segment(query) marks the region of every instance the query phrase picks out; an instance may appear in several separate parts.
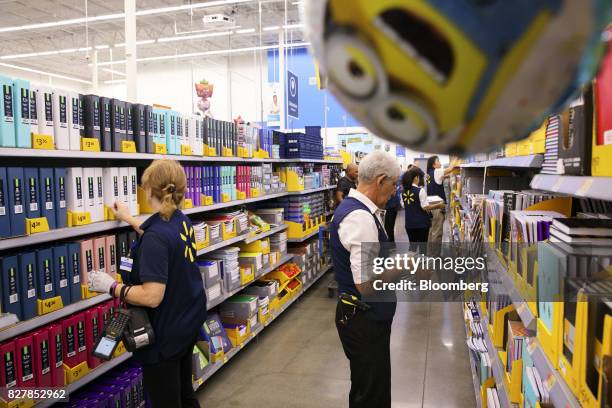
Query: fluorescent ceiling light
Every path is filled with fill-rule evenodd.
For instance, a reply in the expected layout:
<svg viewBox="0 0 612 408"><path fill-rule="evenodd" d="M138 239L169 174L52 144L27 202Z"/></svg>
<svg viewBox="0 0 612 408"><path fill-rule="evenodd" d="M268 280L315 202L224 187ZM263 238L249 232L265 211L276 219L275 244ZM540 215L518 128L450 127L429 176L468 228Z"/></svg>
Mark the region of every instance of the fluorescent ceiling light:
<svg viewBox="0 0 612 408"><path fill-rule="evenodd" d="M45 28L62 27L100 21L107 21L121 19L125 17L124 13L111 14L96 16L71 19L25 25L0 28L0 33L31 30ZM220 6L231 4L244 3L255 1L256 0L219 0L217 1L211 1L179 6L167 7L137 11L135 16L145 16L187 10Z"/></svg>
<svg viewBox="0 0 612 408"><path fill-rule="evenodd" d="M159 38L157 41L161 43L166 42L170 42L187 40L194 39L214 37L220 36L224 36L232 34L232 31L225 31L223 32L217 32L200 34L196 34L184 36L180 36L170 37Z"/></svg>
<svg viewBox="0 0 612 408"><path fill-rule="evenodd" d="M122 83L126 83L126 79L117 79L113 80L106 80L102 82L105 84L111 84Z"/></svg>
<svg viewBox="0 0 612 408"><path fill-rule="evenodd" d="M62 54L91 51L93 47L85 47L81 48L75 48L47 51L32 53L16 54L0 56L0 59L6 60L7 59L14 59L34 57ZM109 46L101 46L107 48Z"/></svg>
<svg viewBox="0 0 612 408"><path fill-rule="evenodd" d="M243 29L235 30L235 33L238 34L242 34L253 33L255 32L255 28L249 28L247 29Z"/></svg>
<svg viewBox="0 0 612 408"><path fill-rule="evenodd" d="M263 31L275 31L280 29L280 26L267 26L269 27L265 27L264 26Z"/></svg>
<svg viewBox="0 0 612 408"><path fill-rule="evenodd" d="M123 72L107 68L103 68L100 70L107 72L117 75L124 76L124 77L128 75L127 74Z"/></svg>
<svg viewBox="0 0 612 408"><path fill-rule="evenodd" d="M82 83L90 85L92 84L91 81L87 81L82 79L59 74L52 73L35 69L4 63L0 63L0 66L8 67L9 68L33 73L47 76Z"/></svg>

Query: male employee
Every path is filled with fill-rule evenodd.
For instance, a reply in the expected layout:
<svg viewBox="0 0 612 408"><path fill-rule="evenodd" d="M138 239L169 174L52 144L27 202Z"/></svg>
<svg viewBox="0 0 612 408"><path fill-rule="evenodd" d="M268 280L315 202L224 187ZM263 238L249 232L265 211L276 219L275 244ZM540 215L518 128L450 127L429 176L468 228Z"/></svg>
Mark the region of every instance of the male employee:
<svg viewBox="0 0 612 408"><path fill-rule="evenodd" d="M392 322L396 305L394 296L392 301L364 303L360 300L362 296L373 292L372 282L374 277L362 270L362 243L369 243L363 247L372 256L385 256L379 243L387 241L387 236L383 227L382 209L396 190L396 185L399 175L399 167L394 157L382 151L374 151L366 156L361 162L358 170L359 184L357 189L352 189L336 210L330 227L332 259L339 293L349 297L349 302L339 299L336 311L336 326L346 357L350 360L351 378L351 388L349 398L350 408L391 408L391 398L390 336Z"/></svg>
<svg viewBox="0 0 612 408"><path fill-rule="evenodd" d="M350 189L356 189L357 187L356 183L358 179L358 165L352 163L347 166L346 175L339 180L337 185L336 194L336 205L338 205L348 196Z"/></svg>

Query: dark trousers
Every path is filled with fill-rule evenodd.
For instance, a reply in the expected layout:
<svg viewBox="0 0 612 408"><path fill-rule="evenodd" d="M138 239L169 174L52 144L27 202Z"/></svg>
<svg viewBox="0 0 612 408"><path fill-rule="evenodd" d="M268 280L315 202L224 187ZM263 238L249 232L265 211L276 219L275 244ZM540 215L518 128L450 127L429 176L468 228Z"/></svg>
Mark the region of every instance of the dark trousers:
<svg viewBox="0 0 612 408"><path fill-rule="evenodd" d="M429 232L429 227L424 228L405 228L409 239L410 245L411 250L417 251L418 253L425 254L427 249L427 244Z"/></svg>
<svg viewBox="0 0 612 408"><path fill-rule="evenodd" d="M346 356L350 361L351 381L351 388L349 396L349 408L391 408L391 374L390 351L390 340L392 320L370 320L366 318L363 312L359 312L342 324L343 312L352 314L352 307L338 303L336 313L336 326Z"/></svg>
<svg viewBox="0 0 612 408"><path fill-rule="evenodd" d="M397 208L392 208L386 210L384 222L384 227L388 237L389 242L395 242L394 235L394 231L395 223L397 215Z"/></svg>
<svg viewBox="0 0 612 408"><path fill-rule="evenodd" d="M192 383L192 360L193 344L175 357L149 365L143 365L143 377L145 389L147 393L153 408L165 408L169 407L184 408L200 408Z"/></svg>

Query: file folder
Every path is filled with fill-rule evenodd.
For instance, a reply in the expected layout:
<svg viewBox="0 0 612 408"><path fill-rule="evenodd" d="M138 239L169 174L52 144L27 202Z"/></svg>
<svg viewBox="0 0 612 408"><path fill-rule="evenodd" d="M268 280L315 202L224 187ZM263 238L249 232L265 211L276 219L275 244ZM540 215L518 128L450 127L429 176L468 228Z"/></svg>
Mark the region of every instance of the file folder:
<svg viewBox="0 0 612 408"><path fill-rule="evenodd" d="M81 102L78 94L71 91L68 95L68 106L69 110L68 115L69 141L70 150L81 150L81 131L83 115L81 111Z"/></svg>
<svg viewBox="0 0 612 408"><path fill-rule="evenodd" d="M125 108L125 104L126 103L114 98L110 99L111 115L111 129L112 151L121 152L122 141L126 140L126 127Z"/></svg>
<svg viewBox="0 0 612 408"><path fill-rule="evenodd" d="M26 320L33 318L37 316L38 280L37 272L36 255L34 251L19 253L19 265L20 295L22 315L23 319Z"/></svg>
<svg viewBox="0 0 612 408"><path fill-rule="evenodd" d="M51 88L41 86L37 86L36 93L37 105L38 129L35 130L40 134L52 136L55 140L54 128L53 109L53 92Z"/></svg>
<svg viewBox="0 0 612 408"><path fill-rule="evenodd" d="M54 176L52 168L40 168L38 171L39 195L40 211L40 216L46 218L50 229L56 228L55 199Z"/></svg>
<svg viewBox="0 0 612 408"><path fill-rule="evenodd" d="M13 82L13 110L15 127L14 127L16 143L16 147L31 148L30 116L29 112L30 108L29 82L24 80L16 79Z"/></svg>
<svg viewBox="0 0 612 408"><path fill-rule="evenodd" d="M0 166L0 238L9 237L11 234L11 228L9 212L8 203L8 181L7 177L6 168Z"/></svg>
<svg viewBox="0 0 612 408"><path fill-rule="evenodd" d="M69 263L68 252L66 243L52 247L53 255L53 267L56 296L60 296L65 307L71 303L71 297L69 275Z"/></svg>
<svg viewBox="0 0 612 408"><path fill-rule="evenodd" d="M83 180L84 175L83 173L83 169L79 167L66 168L66 182L67 180L66 188L67 208L74 212L81 212L85 211L84 189L87 185Z"/></svg>
<svg viewBox="0 0 612 408"><path fill-rule="evenodd" d="M3 312L15 314L21 321L23 319L22 314L20 298L19 273L17 256L7 256L2 258L0 262L2 267L0 279L2 294L2 301L1 303Z"/></svg>
<svg viewBox="0 0 612 408"><path fill-rule="evenodd" d="M133 115L134 105L125 101L125 122L126 136L126 140L131 141L135 140L134 130Z"/></svg>
<svg viewBox="0 0 612 408"><path fill-rule="evenodd" d="M54 203L56 222L57 229L67 227L67 194L66 185L67 181L65 168L53 168L54 178L54 197L55 201Z"/></svg>
<svg viewBox="0 0 612 408"><path fill-rule="evenodd" d="M101 127L100 129L102 118L101 120L100 98L96 95L82 95L81 100L83 112L83 137L88 138L94 138L100 140L100 146L102 150Z"/></svg>
<svg viewBox="0 0 612 408"><path fill-rule="evenodd" d="M32 219L41 217L40 207L39 202L39 196L40 190L38 176L38 168L24 168L25 188L26 217Z"/></svg>
<svg viewBox="0 0 612 408"><path fill-rule="evenodd" d="M8 207L11 223L11 236L25 235L25 223L26 209L24 185L24 175L23 168L13 167L7 167L8 191Z"/></svg>
<svg viewBox="0 0 612 408"><path fill-rule="evenodd" d="M51 375L51 385L54 387L63 387L65 383L64 378L63 362L64 354L64 349L62 328L61 324L51 324L47 330L49 338L50 361Z"/></svg>
<svg viewBox="0 0 612 408"><path fill-rule="evenodd" d="M17 376L17 386L20 387L27 388L34 387L36 381L34 373L34 364L32 348L33 346L32 334L26 335L19 337L15 340Z"/></svg>
<svg viewBox="0 0 612 408"><path fill-rule="evenodd" d="M38 276L37 277L39 299L48 299L56 296L54 277L53 257L52 248L44 248L36 251L37 269Z"/></svg>
<svg viewBox="0 0 612 408"><path fill-rule="evenodd" d="M55 145L58 150L70 150L70 135L68 127L68 93L63 90L55 89L53 93L53 110L54 112L53 117L54 125Z"/></svg>
<svg viewBox="0 0 612 408"><path fill-rule="evenodd" d="M43 328L42 330L36 332L32 335L33 341L34 364L36 384L37 387L50 387L52 383L50 355L51 350L50 349L49 335L47 330Z"/></svg>
<svg viewBox="0 0 612 408"><path fill-rule="evenodd" d="M14 105L13 98L14 100L12 81L10 78L0 75L0 87L2 91L2 98L0 98L0 147L15 147L16 145L15 125L14 118Z"/></svg>
<svg viewBox="0 0 612 408"><path fill-rule="evenodd" d="M70 295L71 303L81 300L81 274L80 270L81 266L81 261L80 257L81 253L81 247L79 243L69 243L67 246L69 260L68 269L68 275L70 291Z"/></svg>
<svg viewBox="0 0 612 408"><path fill-rule="evenodd" d="M101 146L101 150L106 151L113 151L112 136L111 137L112 119L112 112L110 99L105 97L99 97L100 107L100 130Z"/></svg>

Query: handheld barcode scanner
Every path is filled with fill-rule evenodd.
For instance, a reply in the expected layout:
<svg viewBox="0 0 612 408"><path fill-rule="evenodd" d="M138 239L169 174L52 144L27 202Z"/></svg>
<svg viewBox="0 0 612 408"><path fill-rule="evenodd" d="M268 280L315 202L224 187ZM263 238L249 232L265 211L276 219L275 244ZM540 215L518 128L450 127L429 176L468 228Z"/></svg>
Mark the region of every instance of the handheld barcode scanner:
<svg viewBox="0 0 612 408"><path fill-rule="evenodd" d="M130 318L130 314L127 309L119 308L104 329L103 334L97 342L94 348L93 355L107 361L111 359L116 349L124 334L124 332L128 325Z"/></svg>

